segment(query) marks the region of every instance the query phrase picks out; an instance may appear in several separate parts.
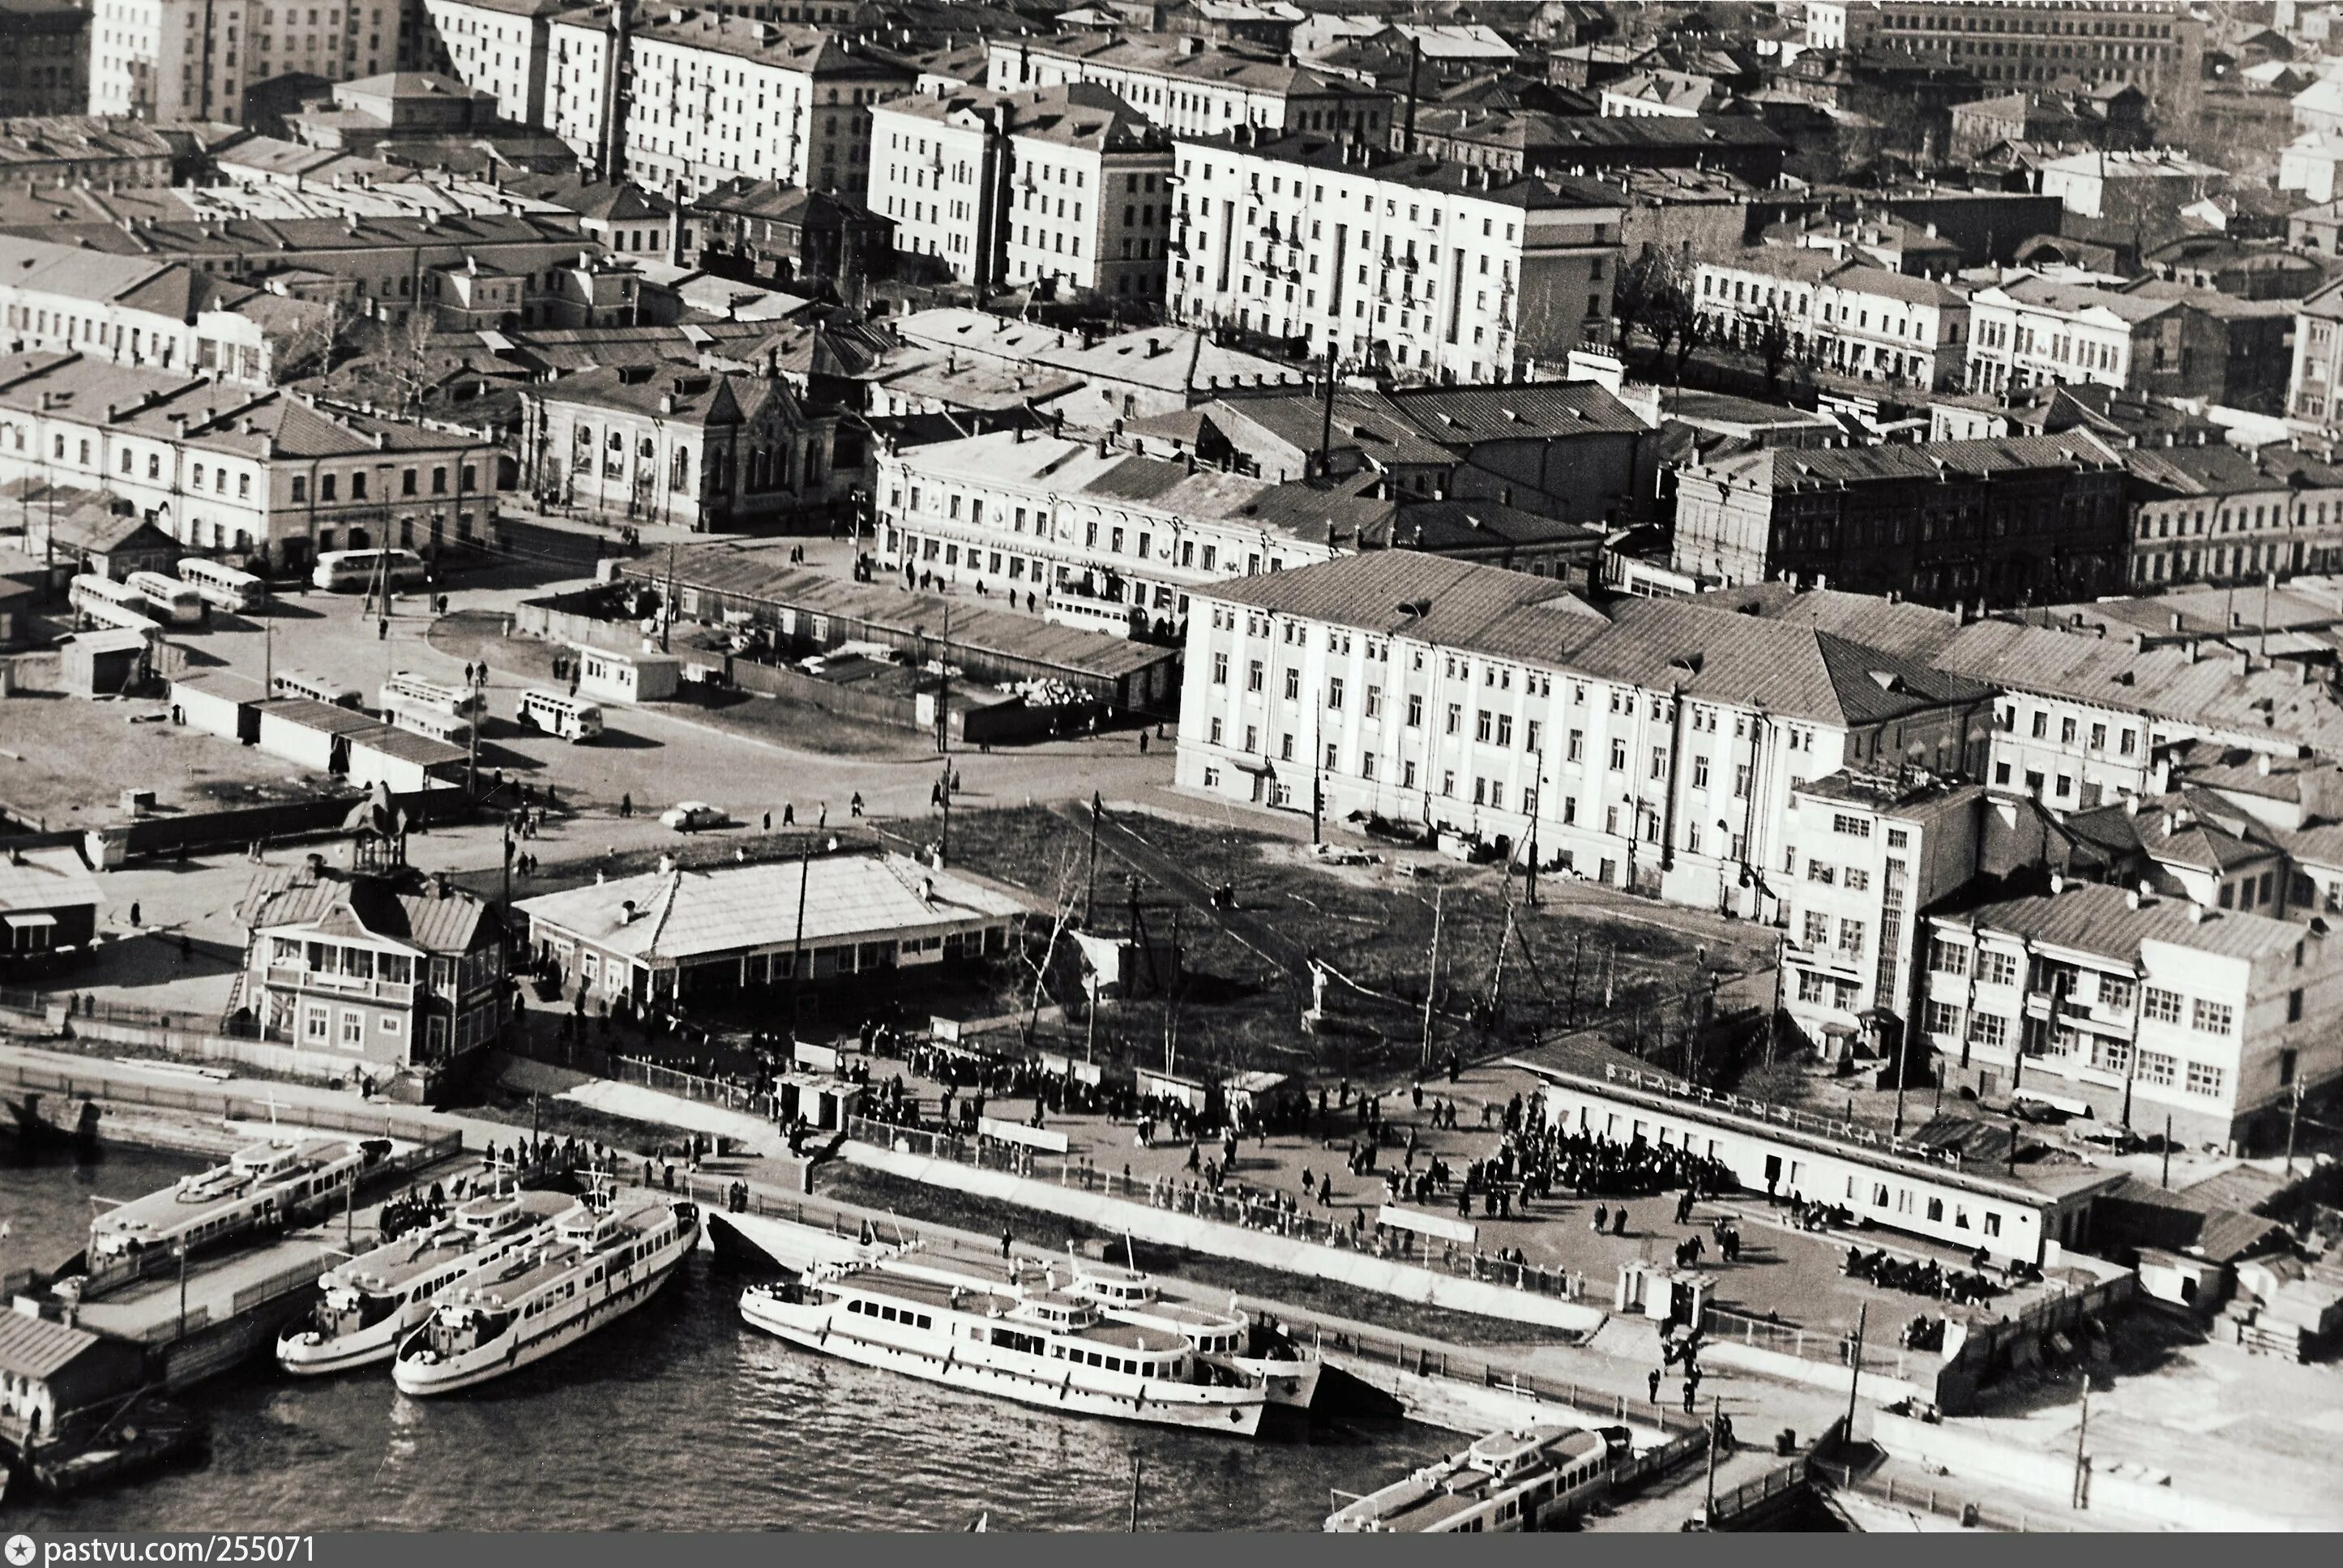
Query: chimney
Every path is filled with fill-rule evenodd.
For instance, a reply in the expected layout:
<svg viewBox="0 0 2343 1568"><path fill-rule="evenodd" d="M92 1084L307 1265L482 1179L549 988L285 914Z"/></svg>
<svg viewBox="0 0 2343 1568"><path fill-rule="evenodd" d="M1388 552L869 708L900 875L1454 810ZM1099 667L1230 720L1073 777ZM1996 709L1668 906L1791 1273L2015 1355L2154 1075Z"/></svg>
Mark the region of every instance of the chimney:
<svg viewBox="0 0 2343 1568"><path fill-rule="evenodd" d="M674 873L677 866L674 857L669 854L662 854L659 861L659 874L664 877Z"/></svg>
<svg viewBox="0 0 2343 1568"><path fill-rule="evenodd" d="M2186 907L2187 921L2192 924L2202 924L2208 917L2208 912L2204 905L2191 901Z"/></svg>
<svg viewBox="0 0 2343 1568"><path fill-rule="evenodd" d="M2137 912L2142 906L2142 896L2137 889L2127 890L2126 897L2127 909Z"/></svg>
<svg viewBox="0 0 2343 1568"><path fill-rule="evenodd" d="M2062 894L2066 886L2066 879L2062 873L2054 871L2049 877L2049 890L2053 897Z"/></svg>
<svg viewBox="0 0 2343 1568"><path fill-rule="evenodd" d="M2184 618L2181 612L2174 611L2169 615L2168 621L2169 629L2177 632L2183 629Z"/></svg>
<svg viewBox="0 0 2343 1568"><path fill-rule="evenodd" d="M621 902L620 925L631 924L639 915L637 906L633 900L626 900Z"/></svg>
<svg viewBox="0 0 2343 1568"><path fill-rule="evenodd" d="M321 853L310 852L305 858L305 878L307 885L315 885L322 880L325 865L325 858Z"/></svg>

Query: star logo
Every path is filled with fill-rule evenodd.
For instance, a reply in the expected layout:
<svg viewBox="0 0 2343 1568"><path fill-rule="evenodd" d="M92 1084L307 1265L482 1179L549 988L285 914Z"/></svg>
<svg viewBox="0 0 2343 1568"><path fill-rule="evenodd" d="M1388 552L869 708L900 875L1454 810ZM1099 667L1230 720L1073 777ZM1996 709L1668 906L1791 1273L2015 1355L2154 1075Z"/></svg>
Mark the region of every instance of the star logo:
<svg viewBox="0 0 2343 1568"><path fill-rule="evenodd" d="M15 1533L8 1539L5 1545L5 1559L12 1568L25 1568L34 1562L36 1553L35 1543L30 1536L23 1533Z"/></svg>

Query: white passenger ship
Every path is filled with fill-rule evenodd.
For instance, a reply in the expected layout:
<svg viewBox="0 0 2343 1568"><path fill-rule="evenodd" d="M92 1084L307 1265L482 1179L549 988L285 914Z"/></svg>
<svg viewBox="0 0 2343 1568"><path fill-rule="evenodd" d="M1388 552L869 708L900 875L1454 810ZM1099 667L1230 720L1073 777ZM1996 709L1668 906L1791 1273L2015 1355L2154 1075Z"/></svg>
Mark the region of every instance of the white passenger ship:
<svg viewBox="0 0 2343 1568"><path fill-rule="evenodd" d="M1166 1300L1151 1276L1141 1271L1100 1264L1075 1263L1068 1294L1094 1302L1107 1319L1181 1334L1206 1362L1262 1384L1271 1404L1307 1411L1313 1401L1322 1365L1315 1348L1300 1343L1235 1310L1222 1312L1197 1304Z"/></svg>
<svg viewBox="0 0 2343 1568"><path fill-rule="evenodd" d="M1042 1407L1110 1418L1252 1436L1258 1432L1268 1399L1260 1384L1202 1359L1183 1334L1107 1317L1094 1300L1053 1289L1036 1290L910 1261L900 1254L890 1258L824 1266L797 1282L751 1287L740 1300L744 1321L793 1343L866 1365Z"/></svg>
<svg viewBox="0 0 2343 1568"><path fill-rule="evenodd" d="M439 1394L486 1382L553 1353L645 1303L669 1280L697 1243L700 1221L697 1205L648 1191L583 1201L556 1221L554 1235L444 1292L427 1320L398 1346L392 1368L397 1387L409 1395Z"/></svg>
<svg viewBox="0 0 2343 1568"><path fill-rule="evenodd" d="M1325 1519L1324 1529L1331 1533L1496 1533L1534 1531L1563 1521L1607 1493L1613 1454L1610 1441L1594 1431L1554 1423L1534 1423L1486 1435L1458 1454L1419 1468L1402 1480L1346 1503Z"/></svg>
<svg viewBox="0 0 2343 1568"><path fill-rule="evenodd" d="M277 1346L279 1365L297 1375L320 1375L389 1360L401 1338L423 1321L440 1294L525 1248L549 1239L555 1221L577 1207L576 1197L550 1191L530 1191L472 1198L438 1223L385 1242L327 1271L319 1281L322 1297L309 1316L288 1325Z"/></svg>
<svg viewBox="0 0 2343 1568"><path fill-rule="evenodd" d="M255 1143L235 1152L226 1164L185 1177L172 1186L124 1203L96 1216L91 1224L87 1264L93 1278L136 1267L144 1259L200 1251L337 1208L362 1174L389 1154L388 1141L287 1137Z"/></svg>

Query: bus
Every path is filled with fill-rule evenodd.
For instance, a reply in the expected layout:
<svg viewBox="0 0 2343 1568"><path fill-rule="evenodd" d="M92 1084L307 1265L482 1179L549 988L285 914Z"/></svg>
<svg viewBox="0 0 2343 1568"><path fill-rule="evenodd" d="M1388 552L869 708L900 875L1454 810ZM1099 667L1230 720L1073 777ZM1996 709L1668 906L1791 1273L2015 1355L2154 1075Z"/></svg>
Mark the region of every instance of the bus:
<svg viewBox="0 0 2343 1568"><path fill-rule="evenodd" d="M156 634L163 628L148 613L146 597L125 583L118 583L100 575L85 573L72 578L68 589L68 602L76 614L97 625Z"/></svg>
<svg viewBox="0 0 2343 1568"><path fill-rule="evenodd" d="M178 578L193 586L205 601L216 608L234 613L254 610L264 606L268 597L266 580L252 574L202 557L181 558L176 566Z"/></svg>
<svg viewBox="0 0 2343 1568"><path fill-rule="evenodd" d="M277 697L303 699L355 710L362 710L362 692L323 677L297 669L274 672L271 677L271 693Z"/></svg>
<svg viewBox="0 0 2343 1568"><path fill-rule="evenodd" d="M517 703L516 719L521 726L576 743L592 739L603 731L603 715L598 706L549 689L531 688L521 691Z"/></svg>
<svg viewBox="0 0 2343 1568"><path fill-rule="evenodd" d="M468 719L435 708L411 705L403 700L387 699L384 706L383 718L391 726L458 747L468 747L473 739L475 727Z"/></svg>
<svg viewBox="0 0 2343 1568"><path fill-rule="evenodd" d="M455 718L474 718L485 709L484 701L478 693L463 686L433 681L415 672L404 670L393 672L380 689L380 705L387 711L394 706L403 706L420 711L440 712Z"/></svg>
<svg viewBox="0 0 2343 1568"><path fill-rule="evenodd" d="M209 607L195 585L159 572L143 570L130 573L125 584L141 594L146 601L149 615L170 625L196 625L207 622Z"/></svg>
<svg viewBox="0 0 2343 1568"><path fill-rule="evenodd" d="M366 591L387 577L393 590L422 588L428 575L422 558L411 550L393 548L331 551L319 555L311 575L314 587L329 591Z"/></svg>

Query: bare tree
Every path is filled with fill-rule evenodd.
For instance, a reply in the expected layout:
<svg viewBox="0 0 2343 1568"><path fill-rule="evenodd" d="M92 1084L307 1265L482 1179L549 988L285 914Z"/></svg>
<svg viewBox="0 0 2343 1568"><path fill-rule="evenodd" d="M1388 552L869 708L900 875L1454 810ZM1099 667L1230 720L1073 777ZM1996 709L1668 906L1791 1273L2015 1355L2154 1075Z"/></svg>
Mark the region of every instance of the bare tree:
<svg viewBox="0 0 2343 1568"><path fill-rule="evenodd" d="M1060 940L1073 923L1073 917L1084 890L1083 879L1077 871L1071 850L1061 858L1058 869L1057 890L1052 899L1052 917L1050 936L1040 958L1036 960L1028 943L1019 951L1034 977L1022 1035L1029 1048L1033 1042L1041 999Z"/></svg>

